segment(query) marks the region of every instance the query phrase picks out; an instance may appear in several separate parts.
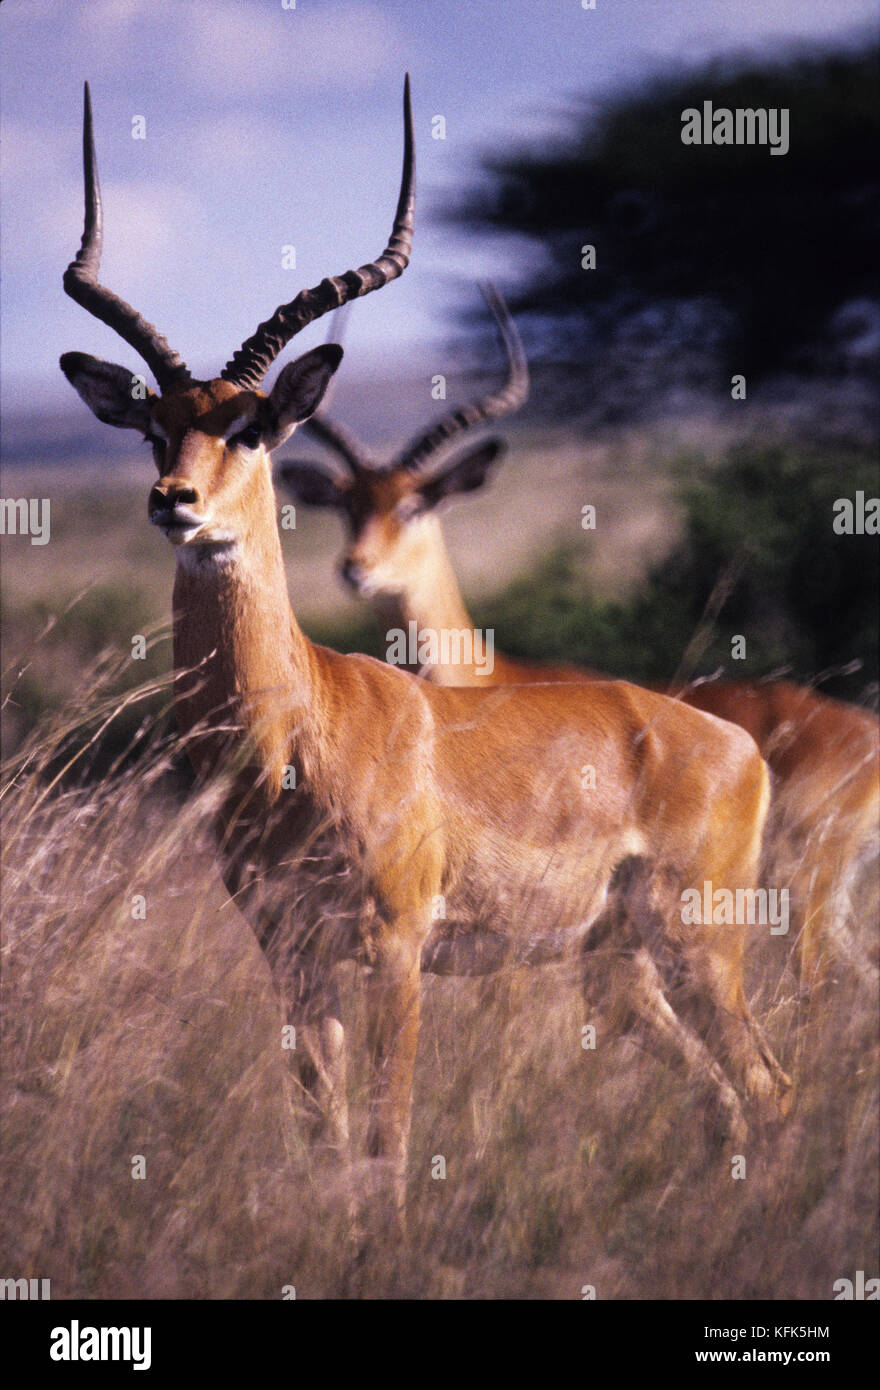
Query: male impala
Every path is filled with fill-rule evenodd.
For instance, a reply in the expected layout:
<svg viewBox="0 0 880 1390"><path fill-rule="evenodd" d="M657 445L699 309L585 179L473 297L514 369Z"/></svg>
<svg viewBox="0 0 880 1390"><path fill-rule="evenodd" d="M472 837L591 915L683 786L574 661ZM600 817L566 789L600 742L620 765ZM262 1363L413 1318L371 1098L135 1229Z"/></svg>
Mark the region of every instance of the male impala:
<svg viewBox="0 0 880 1390"><path fill-rule="evenodd" d="M507 353L508 375L502 388L442 415L389 462L374 458L349 430L320 413L310 419L306 428L345 464L345 474L331 476L311 461L286 461L279 466L282 479L301 503L337 508L346 523L348 539L340 569L348 584L372 601L387 628L435 633L472 634L473 625L462 598L434 509L445 498L481 488L504 447L499 439L487 439L453 458L444 457L445 448L468 429L518 409L528 394L528 370L519 336L501 297L488 285L483 290ZM675 694L686 703L745 727L755 740L774 774L778 818L801 861L793 885L801 910L800 975L807 986L821 977L832 938L869 980L877 978L838 920L836 894L880 829L880 777L878 773L878 721L874 715L788 682L700 682ZM492 666L472 656L475 642L446 643L453 653L420 672L442 686L486 686L550 681L581 682L609 679L600 672L580 667L523 662L494 652Z"/></svg>
<svg viewBox="0 0 880 1390"><path fill-rule="evenodd" d="M257 330L213 381L195 381L156 330L98 282L102 220L87 95L85 119L86 218L82 249L65 276L66 291L124 337L149 362L163 394L132 400L130 371L75 352L61 357L63 371L92 410L105 422L142 431L152 443L160 477L149 496L149 514L175 547L174 636L178 720L199 776L223 775L227 793L216 822L224 877L265 952L297 1033L297 1061L335 1144L347 1146L344 1039L332 968L348 958L366 967L371 1085L368 1149L393 1167L396 1206L402 1210L412 1074L418 1038L420 971L482 973L508 962L528 964L603 943L607 980L628 1016L650 1025L661 1048L708 1082L733 1133L743 1133L738 1087L761 1121L784 1110L789 1084L750 1017L742 989L743 927L683 926L677 895L685 884L747 889L754 881L769 793L767 770L750 736L728 724L627 684L482 690L442 690L366 657L341 655L307 641L289 607L268 454L316 407L342 355L339 347L320 347L284 367L267 396L258 387L270 363L300 328L334 306L386 284L405 269L411 248L414 163L408 93L403 181L391 241L377 261L301 293ZM618 889L628 878L643 885L647 863L654 867L653 894L664 914L625 915ZM584 792L580 772L585 761L596 767L596 787Z"/></svg>

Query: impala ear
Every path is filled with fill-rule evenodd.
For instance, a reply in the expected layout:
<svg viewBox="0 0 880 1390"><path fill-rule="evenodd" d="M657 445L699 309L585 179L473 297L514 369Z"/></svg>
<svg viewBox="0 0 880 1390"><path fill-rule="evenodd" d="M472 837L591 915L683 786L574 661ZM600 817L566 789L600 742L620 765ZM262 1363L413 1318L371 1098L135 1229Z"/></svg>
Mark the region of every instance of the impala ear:
<svg viewBox="0 0 880 1390"><path fill-rule="evenodd" d="M68 352L60 357L60 366L67 379L99 420L112 426L136 429L144 433L149 432L151 419L151 402L157 398L147 386L143 378L122 367L79 352Z"/></svg>
<svg viewBox="0 0 880 1390"><path fill-rule="evenodd" d="M264 441L267 448L275 448L288 437L295 427L314 413L320 403L330 381L344 355L341 346L334 344L324 344L286 365L278 376L269 397L272 425L269 439Z"/></svg>
<svg viewBox="0 0 880 1390"><path fill-rule="evenodd" d="M506 450L506 444L501 439L491 438L472 450L458 456L445 466L443 470L423 483L418 491L426 509L432 508L445 498L454 494L470 492L481 488L488 479L493 464L501 458Z"/></svg>
<svg viewBox="0 0 880 1390"><path fill-rule="evenodd" d="M344 496L347 489L335 478L311 461L290 460L280 463L278 471L281 481L298 502L308 506L338 508L342 506Z"/></svg>

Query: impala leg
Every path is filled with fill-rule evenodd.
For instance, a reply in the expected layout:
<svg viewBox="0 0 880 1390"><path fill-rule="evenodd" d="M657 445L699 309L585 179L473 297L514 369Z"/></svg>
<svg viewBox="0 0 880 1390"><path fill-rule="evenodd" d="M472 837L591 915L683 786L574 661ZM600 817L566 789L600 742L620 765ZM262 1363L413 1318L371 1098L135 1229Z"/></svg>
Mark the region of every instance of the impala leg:
<svg viewBox="0 0 880 1390"><path fill-rule="evenodd" d="M790 789L794 807L787 812L787 823L793 823L791 846L796 865L792 882L792 895L798 911L797 956L799 978L803 995L808 996L827 982L830 969L844 959L866 985L877 989L877 970L864 947L854 938L849 925L850 891L872 852L876 853L879 829L876 766L873 759L855 772L852 782L835 790L830 799L808 784ZM812 808L807 812L800 810L802 803Z"/></svg>
<svg viewBox="0 0 880 1390"><path fill-rule="evenodd" d="M697 1035L675 1012L664 993L664 983L656 964L645 947L615 957L609 973L603 966L604 986L609 990L608 1005L610 1018L616 1028L636 1034L648 1029L650 1051L678 1071L683 1069L686 1075L702 1077L712 1092L720 1113L722 1127L734 1144L744 1140L747 1130L741 1104L734 1088L707 1047Z"/></svg>
<svg viewBox="0 0 880 1390"><path fill-rule="evenodd" d="M761 1123L773 1124L786 1115L790 1107L792 1083L772 1052L760 1026L749 1010L743 987L743 963L744 935L741 929L730 925L714 926L715 939L704 938L688 952L688 978L680 1004L682 1011L697 1024L709 1047L750 1103Z"/></svg>
<svg viewBox="0 0 880 1390"><path fill-rule="evenodd" d="M322 1139L348 1164L350 1160L345 1034L342 1022L338 990L331 963L322 961L308 952L291 950L279 928L278 919L267 912L260 921L257 936L270 967L274 984L285 1005L287 1023L294 1029L292 1060L297 1077L310 1103L312 1137Z"/></svg>
<svg viewBox="0 0 880 1390"><path fill-rule="evenodd" d="M412 1081L418 1041L420 998L420 954L423 934L408 933L403 940L395 926L396 939L380 942L367 984L367 1032L371 1074L371 1087L367 1147L369 1156L390 1166L391 1222L401 1230L405 1216L406 1169L411 1109Z"/></svg>
<svg viewBox="0 0 880 1390"><path fill-rule="evenodd" d="M788 1112L792 1083L779 1064L747 1004L743 988L744 929L736 924L684 924L681 920L680 891L676 877L651 875L649 879L634 878L635 897L625 909L658 974L652 975L638 950L633 958L643 975L623 985L633 990L635 1000L643 999L639 1012L660 1030L665 1018L667 1040L672 1036L660 999L688 1032L675 1042L684 1057L695 1040L713 1057L726 1086L732 1082L739 1095L747 1098L762 1122L774 1121ZM717 860L693 874L697 882L748 884L754 879L742 866L743 859L750 868L757 859L757 843L731 863ZM729 1098L719 1082L719 1072L709 1072L724 1109L729 1109Z"/></svg>
<svg viewBox="0 0 880 1390"><path fill-rule="evenodd" d="M679 909L674 935L686 966L681 1005L698 1024L698 1030L750 1106L759 1122L771 1126L787 1115L791 1102L792 1081L781 1067L748 1006L743 985L747 927L740 921L687 923ZM762 778L764 796L746 793L738 807L739 817L727 820L720 837L708 840L693 867L689 883L709 883L735 894L736 889L753 889L757 881L765 823L767 780ZM764 811L754 803L764 800Z"/></svg>
<svg viewBox="0 0 880 1390"><path fill-rule="evenodd" d="M224 881L241 909L253 922L255 935L267 963L279 998L284 1002L286 1022L294 1031L291 1059L295 1073L309 1101L312 1138L324 1138L330 1146L347 1155L349 1145L345 1038L336 983L332 974L332 962L322 962L313 950L298 945L285 915L277 906L253 900L253 885L247 882L248 851L253 851L256 832L243 820L239 820L236 853L225 862ZM220 828L221 839L230 832L225 822Z"/></svg>
<svg viewBox="0 0 880 1390"><path fill-rule="evenodd" d="M296 1030L296 1062L298 1075L313 1104L316 1115L315 1132L344 1157L348 1157L350 1141L347 1096L347 1068L345 1038L336 983L323 990L318 998L311 998L305 1008L302 1000L288 1008L288 1018Z"/></svg>
<svg viewBox="0 0 880 1390"><path fill-rule="evenodd" d="M780 828L779 839L783 845L786 862L791 864L790 875L791 894L796 916L796 932L793 944L793 961L803 996L808 996L824 981L830 960L830 944L836 900L837 881L843 866L837 847L828 805L823 799L820 814L797 815L797 806L782 808L779 817ZM812 792L809 787L802 790L803 799L808 803Z"/></svg>
<svg viewBox="0 0 880 1390"><path fill-rule="evenodd" d="M773 1125L788 1114L791 1104L792 1081L777 1061L759 1024L750 1012L741 985L731 1007L721 1007L718 1012L720 1025L721 1049L735 1077L740 1080L744 1091L763 1123Z"/></svg>
<svg viewBox="0 0 880 1390"><path fill-rule="evenodd" d="M301 1022L296 1025L296 1067L299 1081L309 1098L312 1111L312 1138L322 1142L340 1165L344 1200L349 1226L349 1237L356 1242L360 1239L359 1217L353 1177L347 1091L347 1054L336 983L323 990L319 999L312 999L307 1009L290 1008L288 1016L292 1022L298 1016Z"/></svg>
<svg viewBox="0 0 880 1390"><path fill-rule="evenodd" d="M828 857L825 863L810 873L808 886L799 897L804 904L803 923L799 936L799 974L802 991L808 996L818 991L828 980L829 969L838 961L845 961L865 986L876 990L878 982L878 969L852 933L847 919L850 890L859 868L859 858L854 852L848 861L843 854Z"/></svg>
<svg viewBox="0 0 880 1390"><path fill-rule="evenodd" d="M803 990L810 993L824 982L831 957L828 950L834 909L835 887L838 864L826 861L816 868L806 869L799 876L804 884L803 889L795 879L796 899L802 903L803 918L798 945L799 978Z"/></svg>

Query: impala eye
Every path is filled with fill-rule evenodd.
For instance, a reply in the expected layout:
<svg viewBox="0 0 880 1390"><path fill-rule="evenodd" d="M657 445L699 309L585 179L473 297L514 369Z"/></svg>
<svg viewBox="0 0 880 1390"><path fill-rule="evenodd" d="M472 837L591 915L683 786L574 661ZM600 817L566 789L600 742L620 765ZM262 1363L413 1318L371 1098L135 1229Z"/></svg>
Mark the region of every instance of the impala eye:
<svg viewBox="0 0 880 1390"><path fill-rule="evenodd" d="M259 445L261 438L261 429L259 423L253 422L240 432L231 438L229 442L232 447L237 447L242 446L250 449L254 449Z"/></svg>

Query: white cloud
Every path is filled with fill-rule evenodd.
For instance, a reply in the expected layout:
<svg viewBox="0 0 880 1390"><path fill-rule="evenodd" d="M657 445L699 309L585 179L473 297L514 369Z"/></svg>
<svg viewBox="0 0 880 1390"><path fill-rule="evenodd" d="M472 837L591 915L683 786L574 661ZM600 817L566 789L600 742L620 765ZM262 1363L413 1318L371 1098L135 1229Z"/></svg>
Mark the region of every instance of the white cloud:
<svg viewBox="0 0 880 1390"><path fill-rule="evenodd" d="M188 88L226 98L259 95L290 84L301 91L340 85L356 89L371 85L377 76L400 67L401 42L396 26L381 6L368 0L353 0L316 9L305 5L293 10L248 0L212 0L208 4L161 0L93 0L79 8L76 21L83 41L91 45L104 70L133 63L145 44L154 44L159 29L164 51L175 59Z"/></svg>
<svg viewBox="0 0 880 1390"><path fill-rule="evenodd" d="M0 169L8 188L17 179L33 180L35 170L39 170L43 187L53 184L62 175L70 157L70 138L68 130L59 126L49 126L43 123L10 117L3 119L3 138L0 144Z"/></svg>
<svg viewBox="0 0 880 1390"><path fill-rule="evenodd" d="M182 237L188 240L199 218L200 206L188 190L169 182L154 182L145 180L137 183L107 184L102 193L105 211L105 244L108 253L116 257L127 266L129 276L153 278L158 268L157 258L178 248Z"/></svg>
<svg viewBox="0 0 880 1390"><path fill-rule="evenodd" d="M202 229L201 209L189 190L169 182L145 181L137 184L110 182L101 187L105 215L102 275L106 284L113 275L123 275L126 281L126 298L154 281L163 271L162 257L173 254L183 236L188 236L193 228ZM10 201L6 211L7 231L4 248L4 266L11 271L34 266L35 248L39 248L39 259L58 266L59 274L78 249L82 233L83 188L81 179L73 175L53 182L50 198L41 197L33 188L13 207Z"/></svg>
<svg viewBox="0 0 880 1390"><path fill-rule="evenodd" d="M248 196L248 179L245 171L252 167L256 150L261 164L283 169L292 166L298 132L293 132L281 122L246 113L229 111L197 122L186 134L187 157L200 172L199 178L206 180L217 173L238 189L242 198Z"/></svg>
<svg viewBox="0 0 880 1390"><path fill-rule="evenodd" d="M288 83L298 90L340 85L360 87L371 84L377 76L399 65L400 42L394 25L378 6L366 3L335 4L325 9L282 10L281 5L256 9L226 0L216 0L209 6L187 6L186 14L187 67L205 89L220 84L228 94L255 94Z"/></svg>
<svg viewBox="0 0 880 1390"><path fill-rule="evenodd" d="M149 0L90 0L89 4L80 9L78 20L83 30L92 34L95 39L111 39L129 28L138 20L144 18L151 13L155 16L157 11L168 8L169 0L160 0L158 4Z"/></svg>

